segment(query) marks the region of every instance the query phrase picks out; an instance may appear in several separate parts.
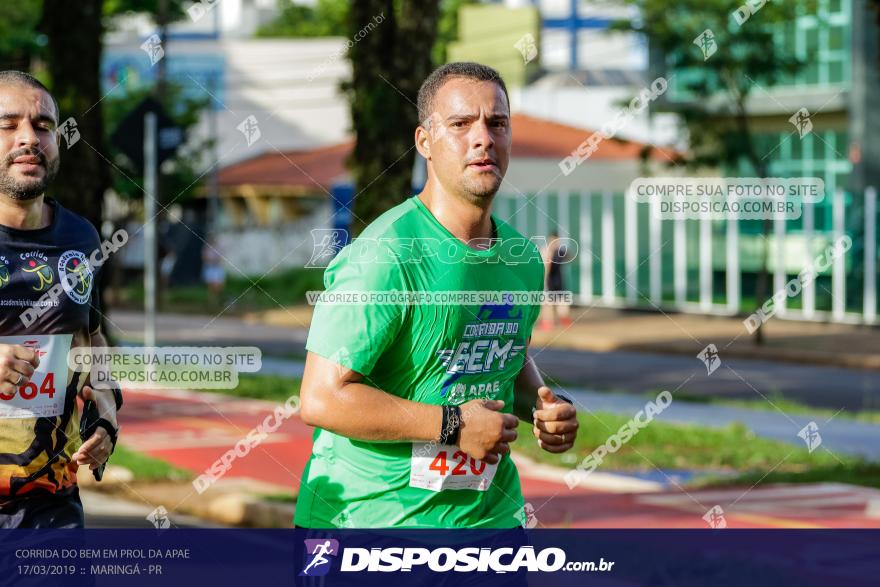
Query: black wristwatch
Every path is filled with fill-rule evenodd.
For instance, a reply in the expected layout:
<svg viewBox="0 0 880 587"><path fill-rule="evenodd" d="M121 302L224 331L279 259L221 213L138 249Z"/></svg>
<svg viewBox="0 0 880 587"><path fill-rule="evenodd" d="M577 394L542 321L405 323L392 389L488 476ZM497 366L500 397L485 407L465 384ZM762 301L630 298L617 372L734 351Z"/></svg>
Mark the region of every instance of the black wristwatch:
<svg viewBox="0 0 880 587"><path fill-rule="evenodd" d="M446 445L456 445L458 441L462 420L460 406L450 405L442 405L443 414L442 412L441 428L439 438L439 443Z"/></svg>

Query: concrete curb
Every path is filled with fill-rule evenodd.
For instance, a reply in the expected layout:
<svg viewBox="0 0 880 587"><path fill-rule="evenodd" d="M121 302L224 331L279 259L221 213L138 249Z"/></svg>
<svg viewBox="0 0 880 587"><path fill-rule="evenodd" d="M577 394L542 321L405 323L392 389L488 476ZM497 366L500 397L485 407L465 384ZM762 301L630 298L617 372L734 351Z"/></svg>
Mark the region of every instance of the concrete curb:
<svg viewBox="0 0 880 587"><path fill-rule="evenodd" d="M191 516L206 521L227 526L273 528L293 527L294 504L265 499L265 495L288 492L289 488L241 478L219 481L215 486L200 495L192 496L194 489L189 481L172 482L168 481L152 483L135 481L130 471L118 466L108 465L104 478L100 483L94 481L90 475L78 475L79 486L85 491L123 498L133 503L151 510L161 505L169 509L168 515L172 520L179 515Z"/></svg>
<svg viewBox="0 0 880 587"><path fill-rule="evenodd" d="M269 528L278 527L292 527L295 509L295 505L269 501L251 494L237 493L230 493L212 499L193 510L191 514L214 522L232 526Z"/></svg>

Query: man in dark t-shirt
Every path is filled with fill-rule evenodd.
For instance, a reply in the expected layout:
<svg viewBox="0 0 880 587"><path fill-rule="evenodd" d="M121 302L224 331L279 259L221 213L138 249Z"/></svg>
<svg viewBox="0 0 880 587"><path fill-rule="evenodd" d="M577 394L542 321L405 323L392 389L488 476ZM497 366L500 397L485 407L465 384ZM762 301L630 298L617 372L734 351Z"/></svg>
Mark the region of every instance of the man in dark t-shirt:
<svg viewBox="0 0 880 587"><path fill-rule="evenodd" d="M100 467L111 454L117 429L115 398L110 390L93 390L88 383L88 373L68 369L68 352L74 347L107 346L100 329L96 268L89 262L93 252L102 246L96 229L87 221L44 195L59 167L57 124L59 111L53 97L37 80L22 72L4 71L0 73L0 527L83 527L83 512L75 481L78 466ZM80 440L76 396L94 401L104 422L85 442Z"/></svg>

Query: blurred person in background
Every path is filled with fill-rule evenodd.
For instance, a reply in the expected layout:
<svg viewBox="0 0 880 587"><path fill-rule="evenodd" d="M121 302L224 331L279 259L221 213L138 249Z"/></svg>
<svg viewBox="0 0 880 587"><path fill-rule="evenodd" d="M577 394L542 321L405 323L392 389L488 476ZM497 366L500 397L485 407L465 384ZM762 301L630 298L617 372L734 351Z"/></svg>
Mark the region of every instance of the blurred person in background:
<svg viewBox="0 0 880 587"><path fill-rule="evenodd" d="M218 307L221 302L226 279L225 269L223 265L223 256L218 248L219 244L215 236L210 236L206 241L203 247L202 254L202 279L208 289L210 302L214 307Z"/></svg>
<svg viewBox="0 0 880 587"><path fill-rule="evenodd" d="M564 279L562 269L562 264L569 260L567 248L560 239L557 231L552 231L549 236L541 254L545 269L545 276L544 287L547 292L565 291ZM545 302L542 307L539 323L539 330L550 330L559 325L565 328L571 325L570 308L566 305L549 303Z"/></svg>

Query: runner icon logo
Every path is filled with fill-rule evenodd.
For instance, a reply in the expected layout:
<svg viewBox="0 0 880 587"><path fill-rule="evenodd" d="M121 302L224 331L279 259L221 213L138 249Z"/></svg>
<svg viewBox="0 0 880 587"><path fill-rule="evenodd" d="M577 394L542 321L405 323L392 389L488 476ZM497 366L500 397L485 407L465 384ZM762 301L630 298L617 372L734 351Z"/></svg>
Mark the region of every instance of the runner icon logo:
<svg viewBox="0 0 880 587"><path fill-rule="evenodd" d="M337 540L333 539L304 539L307 556L306 564L299 576L321 576L325 575L329 572L331 564L331 559L327 557L335 557L339 552L339 545Z"/></svg>

